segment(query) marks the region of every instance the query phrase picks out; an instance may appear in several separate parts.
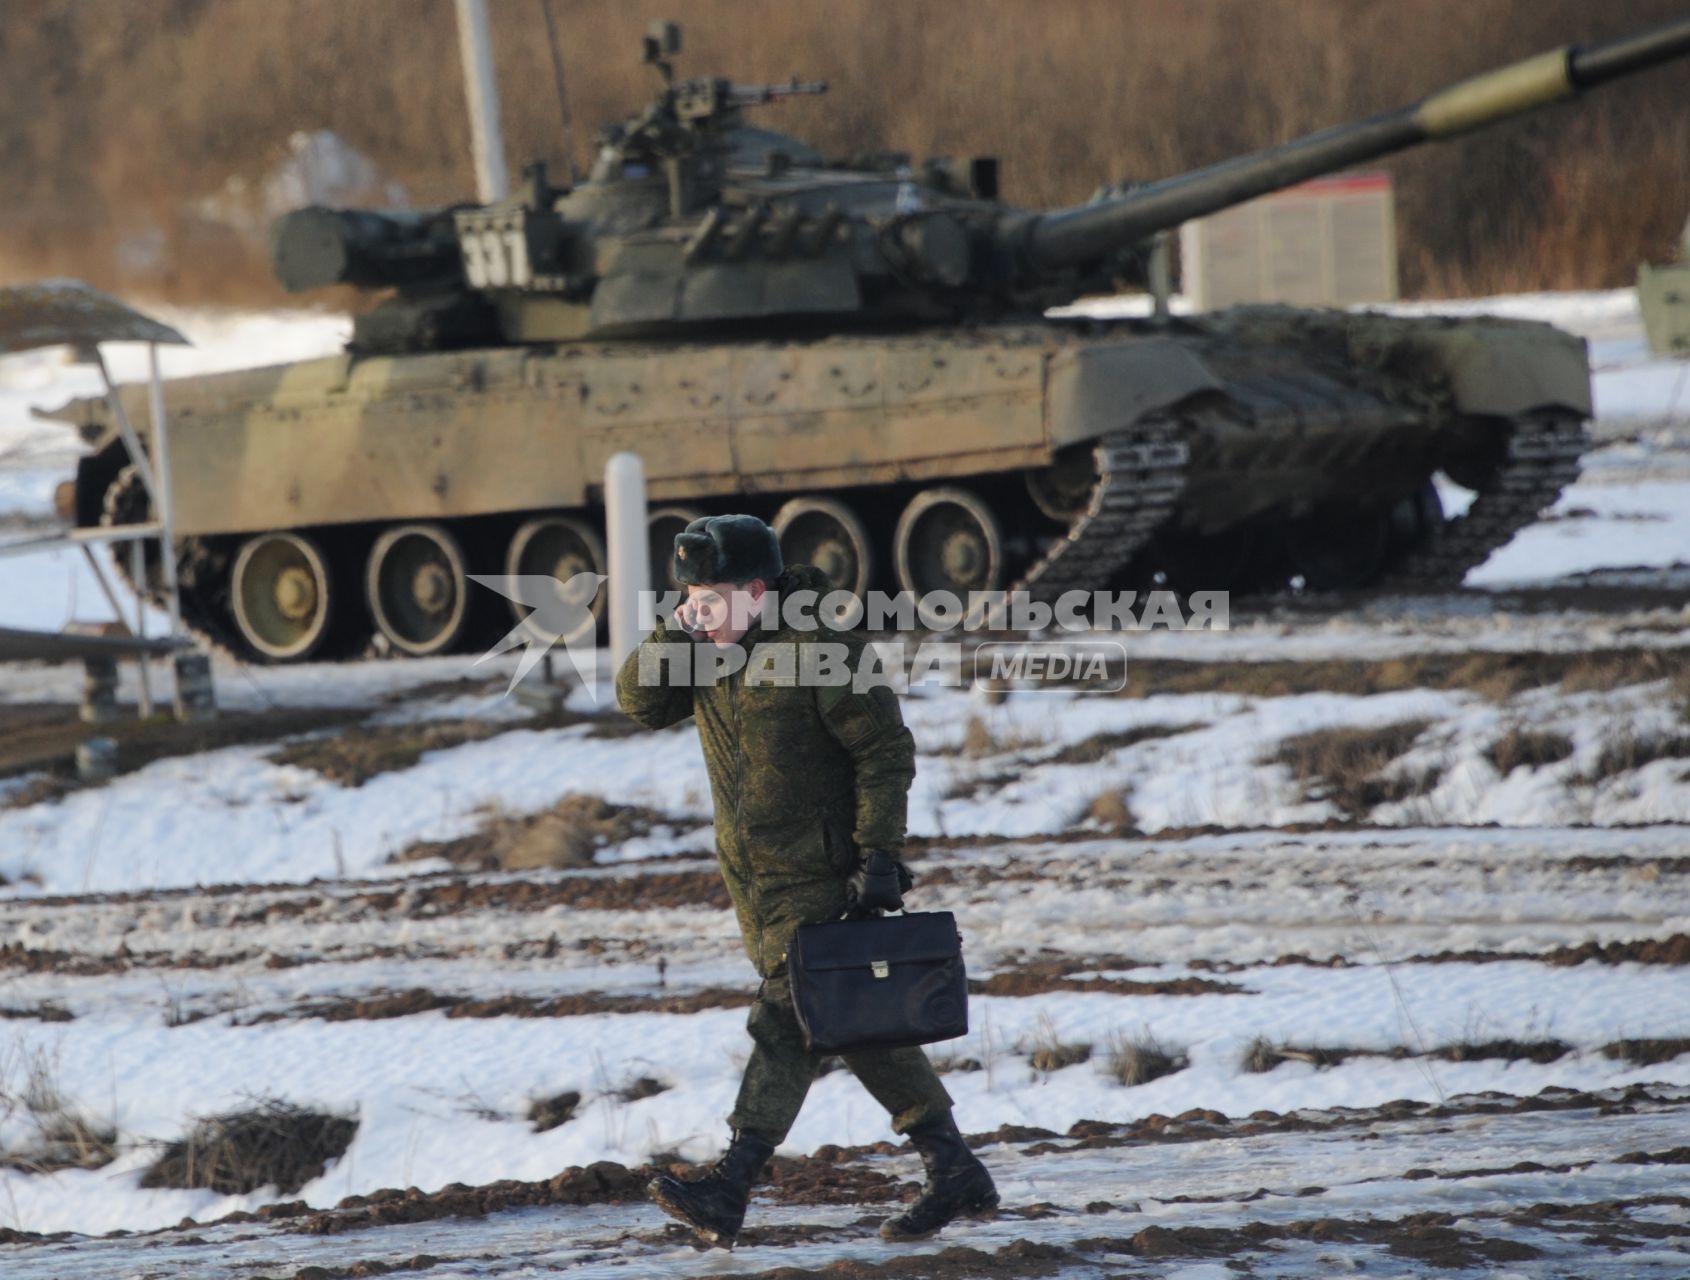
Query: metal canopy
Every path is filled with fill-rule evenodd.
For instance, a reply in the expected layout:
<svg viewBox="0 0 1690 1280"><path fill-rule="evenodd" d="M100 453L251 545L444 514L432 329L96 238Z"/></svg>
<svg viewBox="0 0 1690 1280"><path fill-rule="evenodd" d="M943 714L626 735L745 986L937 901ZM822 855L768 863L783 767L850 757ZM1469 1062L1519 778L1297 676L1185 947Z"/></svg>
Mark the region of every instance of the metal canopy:
<svg viewBox="0 0 1690 1280"><path fill-rule="evenodd" d="M0 288L0 356L48 346L71 345L82 349L104 341L130 341L190 345L182 333L131 308L111 296L77 280L63 279Z"/></svg>

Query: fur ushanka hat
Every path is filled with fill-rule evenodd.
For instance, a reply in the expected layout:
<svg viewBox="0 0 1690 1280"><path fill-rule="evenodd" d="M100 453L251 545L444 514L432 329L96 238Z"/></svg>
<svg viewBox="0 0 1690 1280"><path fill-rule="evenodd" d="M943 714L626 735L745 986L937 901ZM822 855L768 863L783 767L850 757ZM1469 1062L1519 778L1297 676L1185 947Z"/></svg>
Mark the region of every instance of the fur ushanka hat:
<svg viewBox="0 0 1690 1280"><path fill-rule="evenodd" d="M675 537L674 570L676 581L686 585L721 583L743 584L758 578L771 585L783 570L783 562L777 537L772 527L751 515L733 514L700 518L693 521Z"/></svg>

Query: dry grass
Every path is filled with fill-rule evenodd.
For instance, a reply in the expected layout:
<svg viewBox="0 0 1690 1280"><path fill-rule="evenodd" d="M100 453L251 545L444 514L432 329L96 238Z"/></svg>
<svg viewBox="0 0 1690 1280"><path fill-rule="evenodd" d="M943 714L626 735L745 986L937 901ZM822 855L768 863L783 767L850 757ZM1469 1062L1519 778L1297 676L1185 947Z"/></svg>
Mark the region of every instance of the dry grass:
<svg viewBox="0 0 1690 1280"><path fill-rule="evenodd" d="M590 866L597 850L650 832L674 821L644 806L614 804L597 795L573 794L565 796L549 809L526 815L491 813L475 833L449 840L417 842L395 855L393 861L404 862L440 858L466 870L525 870Z"/></svg>
<svg viewBox="0 0 1690 1280"><path fill-rule="evenodd" d="M1410 101L1465 75L1569 41L1602 39L1683 13L1678 0L1495 0L1481 7L1445 0L1360 6L1340 0L1245 6L1230 0L1003 0L986 10L927 0L890 6L870 0L692 0L682 74L730 74L742 79L827 78L834 93L757 113L756 120L809 137L832 156L875 150L1006 156L1006 195L1024 206L1080 202L1102 181L1152 179ZM185 210L233 176L256 188L295 129L333 128L407 185L418 203L441 203L473 191L452 7L446 0L285 0L285 21L262 5L158 0L11 0L0 81L0 152L13 176L2 207L8 250L42 275L64 270L185 300L265 301L276 295L256 245ZM1690 199L1690 133L1671 74L1659 73L1595 93L1584 103L1382 162L1397 177L1403 284L1410 294L1625 285L1639 258L1668 256ZM510 160L542 157L561 175L597 124L638 110L656 82L634 55L647 16L613 0L575 0L560 12L570 94L582 141L573 145L560 128L542 17L533 3L489 6ZM150 226L170 253L164 268L147 269L123 249Z"/></svg>
<svg viewBox="0 0 1690 1280"><path fill-rule="evenodd" d="M1658 760L1690 757L1690 734L1658 733L1640 733L1624 724L1619 730L1606 738L1595 764L1585 777L1586 782L1597 782L1620 773L1641 768Z"/></svg>
<svg viewBox="0 0 1690 1280"><path fill-rule="evenodd" d="M276 1099L259 1099L247 1108L200 1119L183 1138L168 1144L140 1180L142 1188L208 1188L224 1194L244 1194L270 1185L287 1195L323 1174L328 1164L346 1152L359 1126L355 1118L313 1111Z"/></svg>
<svg viewBox="0 0 1690 1280"><path fill-rule="evenodd" d="M1235 661L1208 663L1162 660L1129 663L1126 696L1140 697L1165 693L1227 693L1262 698L1326 692L1365 696L1418 688L1468 691L1498 703L1530 689L1558 686L1567 692L1602 691L1665 679L1682 678L1690 691L1690 677L1681 676L1687 658L1681 650L1613 649L1575 652L1506 652L1428 653L1371 661L1333 659L1312 661Z"/></svg>
<svg viewBox="0 0 1690 1280"><path fill-rule="evenodd" d="M1094 796L1087 809L1085 816L1087 821L1100 827L1107 833L1118 835L1134 834L1139 830L1128 800L1128 793L1119 789L1108 789Z"/></svg>
<svg viewBox="0 0 1690 1280"><path fill-rule="evenodd" d="M1240 1068L1247 1073L1265 1073L1288 1061L1302 1062L1320 1068L1335 1066L1354 1058L1381 1058L1401 1060L1418 1056L1417 1051L1407 1046L1378 1049L1340 1046L1301 1046L1274 1043L1259 1035L1247 1047L1241 1059ZM1466 1036L1461 1040L1428 1050L1425 1056L1451 1062L1464 1062L1498 1059L1512 1061L1525 1060L1540 1064L1556 1061L1574 1051L1567 1042L1552 1038L1532 1039L1496 1038L1485 1040Z"/></svg>
<svg viewBox="0 0 1690 1280"><path fill-rule="evenodd" d="M1190 1064L1187 1054L1162 1042L1147 1029L1135 1038L1119 1034L1112 1035L1106 1047L1106 1066L1108 1075L1124 1086L1133 1087L1182 1071Z"/></svg>
<svg viewBox="0 0 1690 1280"><path fill-rule="evenodd" d="M1607 1044L1601 1050L1604 1056L1611 1060L1627 1062L1635 1066L1652 1066L1673 1060L1690 1052L1690 1037L1659 1039L1624 1039Z"/></svg>
<svg viewBox="0 0 1690 1280"><path fill-rule="evenodd" d="M1436 785L1437 773L1428 770L1416 775L1381 778L1380 771L1410 748L1417 737L1429 727L1431 720L1415 719L1377 726L1326 728L1284 739L1269 759L1288 767L1309 799L1328 799L1349 817L1362 818L1377 805L1424 793Z"/></svg>
<svg viewBox="0 0 1690 1280"><path fill-rule="evenodd" d="M1064 1041L1048 1017L1041 1015L1037 1029L1026 1045L1030 1064L1035 1072L1047 1075L1059 1070L1088 1061L1092 1057L1093 1047L1090 1043Z"/></svg>
<svg viewBox="0 0 1690 1280"><path fill-rule="evenodd" d="M490 737L513 726L478 720L456 720L377 726L356 726L287 744L269 755L273 763L312 769L342 786L357 787L375 776L413 767L426 752L448 749Z"/></svg>
<svg viewBox="0 0 1690 1280"><path fill-rule="evenodd" d="M1505 776L1520 767L1536 768L1560 762L1571 756L1574 750L1574 744L1569 736L1560 732L1531 730L1514 724L1486 749L1486 755L1499 773Z"/></svg>
<svg viewBox="0 0 1690 1280"><path fill-rule="evenodd" d="M1451 1062L1464 1062L1490 1059L1523 1060L1544 1064L1558 1060L1573 1051L1573 1046L1561 1040L1550 1038L1529 1040L1508 1038L1481 1040L1468 1038L1433 1050L1432 1055Z"/></svg>
<svg viewBox="0 0 1690 1280"><path fill-rule="evenodd" d="M985 1066L979 1058L944 1054L932 1056L930 1062L935 1072L939 1074L964 1073L983 1070Z"/></svg>
<svg viewBox="0 0 1690 1280"><path fill-rule="evenodd" d="M96 1120L64 1097L57 1084L58 1060L53 1053L40 1049L18 1051L5 1062L0 1089L0 1120L20 1112L29 1127L27 1140L16 1146L0 1150L0 1166L29 1174L51 1173L67 1169L98 1169L110 1163L117 1155L117 1132L112 1123Z"/></svg>
<svg viewBox="0 0 1690 1280"><path fill-rule="evenodd" d="M581 1093L571 1090L547 1097L532 1100L527 1111L527 1117L534 1133L544 1132L562 1125L572 1118L581 1101Z"/></svg>
<svg viewBox="0 0 1690 1280"><path fill-rule="evenodd" d="M1039 762L1066 765L1099 763L1114 752L1143 742L1187 733L1208 726L1200 723L1171 725L1163 724L1143 725L1120 731L1104 731L1065 745L1052 755Z"/></svg>
<svg viewBox="0 0 1690 1280"><path fill-rule="evenodd" d="M1297 1061L1320 1067L1336 1065L1364 1051L1340 1047L1311 1047L1276 1044L1259 1035L1247 1046L1240 1063L1242 1071L1255 1074L1267 1073L1287 1061Z"/></svg>

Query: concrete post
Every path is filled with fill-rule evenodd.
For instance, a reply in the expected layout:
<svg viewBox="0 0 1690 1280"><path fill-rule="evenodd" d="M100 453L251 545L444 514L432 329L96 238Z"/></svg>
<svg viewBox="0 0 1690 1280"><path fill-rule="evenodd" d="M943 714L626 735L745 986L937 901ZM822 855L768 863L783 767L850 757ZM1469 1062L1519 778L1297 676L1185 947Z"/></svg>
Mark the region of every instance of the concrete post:
<svg viewBox="0 0 1690 1280"><path fill-rule="evenodd" d="M609 627L611 658L616 668L640 641L638 608L639 594L650 589L650 554L647 529L647 507L644 468L639 455L622 451L606 461L605 493L609 572Z"/></svg>

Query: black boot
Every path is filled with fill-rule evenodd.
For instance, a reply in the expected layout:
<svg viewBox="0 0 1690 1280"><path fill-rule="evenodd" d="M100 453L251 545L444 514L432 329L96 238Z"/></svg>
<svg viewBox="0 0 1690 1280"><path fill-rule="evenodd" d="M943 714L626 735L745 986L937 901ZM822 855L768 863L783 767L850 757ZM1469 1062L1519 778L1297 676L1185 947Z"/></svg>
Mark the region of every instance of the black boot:
<svg viewBox="0 0 1690 1280"><path fill-rule="evenodd" d="M906 1133L921 1155L928 1179L920 1197L909 1210L881 1225L880 1237L893 1242L928 1238L959 1216L986 1217L999 1205L999 1196L989 1173L964 1142L949 1110L940 1116L912 1125Z"/></svg>
<svg viewBox="0 0 1690 1280"><path fill-rule="evenodd" d="M774 1152L774 1145L759 1136L736 1130L727 1151L703 1176L691 1182L661 1174L647 1185L648 1194L665 1212L694 1228L705 1241L730 1247L741 1226L752 1186Z"/></svg>

